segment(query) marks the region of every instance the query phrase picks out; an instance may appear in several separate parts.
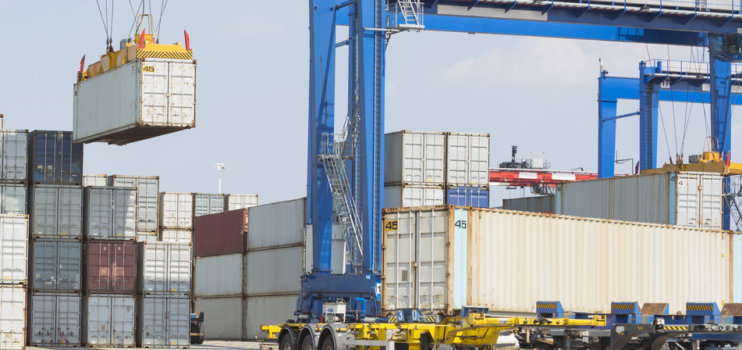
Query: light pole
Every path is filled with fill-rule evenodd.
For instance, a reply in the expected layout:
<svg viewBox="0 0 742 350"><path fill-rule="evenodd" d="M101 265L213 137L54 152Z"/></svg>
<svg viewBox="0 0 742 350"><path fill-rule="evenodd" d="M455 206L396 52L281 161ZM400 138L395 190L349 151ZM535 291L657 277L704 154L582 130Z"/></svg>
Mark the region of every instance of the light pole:
<svg viewBox="0 0 742 350"><path fill-rule="evenodd" d="M223 172L225 168L225 164L218 161L215 165L215 169L217 170L218 174L218 191L217 193L221 194L222 192L222 178Z"/></svg>

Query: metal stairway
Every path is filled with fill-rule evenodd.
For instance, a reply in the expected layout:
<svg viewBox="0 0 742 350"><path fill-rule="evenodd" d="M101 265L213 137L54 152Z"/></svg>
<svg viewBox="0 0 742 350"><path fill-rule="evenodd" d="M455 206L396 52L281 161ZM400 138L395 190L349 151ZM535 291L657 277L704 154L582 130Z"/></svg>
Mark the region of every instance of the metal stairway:
<svg viewBox="0 0 742 350"><path fill-rule="evenodd" d="M742 176L731 176L728 184L725 184L724 199L730 211L730 229L735 230L742 230Z"/></svg>
<svg viewBox="0 0 742 350"><path fill-rule="evenodd" d="M397 0L393 6L394 8L394 23L391 27L398 30L419 30L424 29L423 18L423 5L420 0Z"/></svg>

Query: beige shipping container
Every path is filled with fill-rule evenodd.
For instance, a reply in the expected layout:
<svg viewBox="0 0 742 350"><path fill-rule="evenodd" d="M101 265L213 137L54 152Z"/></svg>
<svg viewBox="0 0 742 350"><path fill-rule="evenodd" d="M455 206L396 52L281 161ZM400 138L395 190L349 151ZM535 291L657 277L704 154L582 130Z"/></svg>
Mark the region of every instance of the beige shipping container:
<svg viewBox="0 0 742 350"><path fill-rule="evenodd" d="M715 302L719 305L733 301L732 250L731 233L717 230L509 211L505 210L440 206L384 210L384 243L382 272L383 308L417 307L423 310L450 312L464 305L485 306L496 312L513 313L534 313L537 300L559 300L567 310L589 312L610 312L610 301L668 302L672 313L684 311L686 302Z"/></svg>

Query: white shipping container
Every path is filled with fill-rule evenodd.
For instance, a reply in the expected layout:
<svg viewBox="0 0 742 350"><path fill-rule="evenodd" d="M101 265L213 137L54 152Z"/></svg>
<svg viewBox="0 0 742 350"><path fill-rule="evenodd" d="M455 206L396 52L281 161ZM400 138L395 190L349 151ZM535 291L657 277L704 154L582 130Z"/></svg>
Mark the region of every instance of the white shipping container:
<svg viewBox="0 0 742 350"><path fill-rule="evenodd" d="M85 304L85 312L86 326L84 327L86 343L89 346L97 347L101 346L116 347L135 347L136 343L136 329L135 325L136 319L136 300L134 296L101 294L87 296Z"/></svg>
<svg viewBox="0 0 742 350"><path fill-rule="evenodd" d="M475 134L450 132L446 134L446 181L449 186L474 186L476 187L489 185L489 158L490 134Z"/></svg>
<svg viewBox="0 0 742 350"><path fill-rule="evenodd" d="M0 284L9 284L26 283L28 279L27 262L28 264L28 220L26 215L0 215Z"/></svg>
<svg viewBox="0 0 742 350"><path fill-rule="evenodd" d="M83 175L82 187L87 187L91 186L100 187L108 186L108 176L104 174L87 175Z"/></svg>
<svg viewBox="0 0 742 350"><path fill-rule="evenodd" d="M64 293L39 293L32 296L31 300L30 343L35 346L44 346L44 347L56 345L65 346L75 346L81 344L81 298L79 295Z"/></svg>
<svg viewBox="0 0 742 350"><path fill-rule="evenodd" d="M247 296L279 295L288 293L295 294L300 290L304 264L304 246L299 246L278 248L253 251L248 251L247 255L245 283L245 288ZM266 266L272 267L268 270Z"/></svg>
<svg viewBox="0 0 742 350"><path fill-rule="evenodd" d="M26 340L26 323L27 293L26 288L21 286L0 286L0 350L16 350L25 348Z"/></svg>
<svg viewBox="0 0 742 350"><path fill-rule="evenodd" d="M0 130L0 180L21 183L27 181L28 143L28 130Z"/></svg>
<svg viewBox="0 0 742 350"><path fill-rule="evenodd" d="M193 217L201 216L223 212L225 208L225 198L226 198L224 194L217 194L195 193L194 195L193 204L194 208Z"/></svg>
<svg viewBox="0 0 742 350"><path fill-rule="evenodd" d="M204 312L207 322L204 328L204 333L205 339L212 340L242 340L243 326L243 322L244 300L242 296L237 297L219 298L196 298L195 303L194 312Z"/></svg>
<svg viewBox="0 0 742 350"><path fill-rule="evenodd" d="M138 265L139 269L138 277L140 280L140 290L147 294L177 294L179 295L190 294L191 290L191 259L192 253L190 245L166 243L160 242L148 242L140 244L139 256L140 262Z"/></svg>
<svg viewBox="0 0 742 350"><path fill-rule="evenodd" d="M160 221L163 228L172 228L193 229L193 193L185 193L163 192L160 196L160 209L161 219Z"/></svg>
<svg viewBox="0 0 742 350"><path fill-rule="evenodd" d="M193 232L189 229L173 229L163 228L161 231L161 236L160 241L170 243L189 244L193 243L192 242Z"/></svg>
<svg viewBox="0 0 742 350"><path fill-rule="evenodd" d="M36 185L30 189L31 199L30 206L31 228L31 235L34 237L57 238L81 238L83 231L83 190L80 186L68 185Z"/></svg>
<svg viewBox="0 0 742 350"><path fill-rule="evenodd" d="M429 206L442 205L446 204L446 198L445 189L440 186L410 185L403 185L399 186L384 186L384 208L412 207L415 206Z"/></svg>
<svg viewBox="0 0 742 350"><path fill-rule="evenodd" d="M243 292L243 255L242 253L209 257L200 257L195 259L194 293L197 298L202 297L227 296L241 296ZM263 269L270 265L263 265Z"/></svg>
<svg viewBox="0 0 742 350"><path fill-rule="evenodd" d="M467 304L487 307L496 312L534 313L536 301L559 300L570 311L609 313L611 301L668 302L671 313L684 312L686 302L713 301L720 305L732 301L731 233L717 230L539 214L491 209L430 207L384 211L383 308L409 307L448 312Z"/></svg>
<svg viewBox="0 0 742 350"><path fill-rule="evenodd" d="M441 132L419 132L404 130L393 133L386 133L385 138L385 168L384 181L386 185L412 184L445 185L445 134Z"/></svg>
<svg viewBox="0 0 742 350"><path fill-rule="evenodd" d="M262 324L278 324L286 322L291 316L295 310L298 298L298 294L294 295L272 296L247 297L246 304L244 327L245 335L245 340L255 340L266 335L259 330Z"/></svg>
<svg viewBox="0 0 742 350"><path fill-rule="evenodd" d="M136 207L136 190L125 188L103 187L90 187L85 189L85 229L87 238L100 239L121 239L132 240L136 238L136 224L137 220Z"/></svg>
<svg viewBox="0 0 742 350"><path fill-rule="evenodd" d="M2 184L0 187L0 214L10 214L23 215L27 214L27 187L22 184Z"/></svg>
<svg viewBox="0 0 742 350"><path fill-rule="evenodd" d="M137 193L136 202L137 217L136 228L137 233L156 232L159 226L158 220L159 220L159 176L134 176L112 175L108 177L109 186L127 188L135 188Z"/></svg>
<svg viewBox="0 0 742 350"><path fill-rule="evenodd" d="M139 325L137 332L138 343L145 348L187 348L190 344L190 299L186 297L160 296L148 296L140 297L137 314Z"/></svg>
<svg viewBox="0 0 742 350"><path fill-rule="evenodd" d="M722 178L719 174L692 172L679 172L658 174L621 177L566 183L558 186L556 194L556 213L575 216L665 224L718 229L722 228L722 213L723 203Z"/></svg>
<svg viewBox="0 0 742 350"><path fill-rule="evenodd" d="M245 209L259 205L258 204L258 194L228 194L227 197L227 206L226 211L230 211L240 209Z"/></svg>
<svg viewBox="0 0 742 350"><path fill-rule="evenodd" d="M304 243L305 198L262 205L250 208L248 215L250 218L248 230L248 251L261 248L302 244Z"/></svg>
<svg viewBox="0 0 742 350"><path fill-rule="evenodd" d="M106 141L110 143L123 144L183 129L195 127L196 62L189 60L159 59L147 58L134 61L75 84L73 137L76 142Z"/></svg>

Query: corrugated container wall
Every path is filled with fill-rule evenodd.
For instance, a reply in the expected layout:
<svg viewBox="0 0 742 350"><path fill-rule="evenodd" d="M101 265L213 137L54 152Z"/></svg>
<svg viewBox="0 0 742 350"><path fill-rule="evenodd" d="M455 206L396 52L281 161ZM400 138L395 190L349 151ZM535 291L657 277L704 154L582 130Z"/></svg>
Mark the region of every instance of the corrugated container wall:
<svg viewBox="0 0 742 350"><path fill-rule="evenodd" d="M79 295L64 293L39 293L33 295L31 299L31 306L29 327L31 332L30 339L31 344L37 346L52 346L56 345L67 346L75 346L81 344L81 298Z"/></svg>
<svg viewBox="0 0 742 350"><path fill-rule="evenodd" d="M146 294L168 294L187 295L191 293L191 246L187 245L158 242L156 243L147 242L139 244L140 248L139 254L140 258L139 269L139 289Z"/></svg>
<svg viewBox="0 0 742 350"><path fill-rule="evenodd" d="M28 130L0 130L0 181L8 183L25 183L28 179L28 163L27 159L28 155Z"/></svg>
<svg viewBox="0 0 742 350"><path fill-rule="evenodd" d="M72 143L72 133L68 131L37 131L30 132L29 145L29 152L30 156L29 163L31 181L35 183L60 184L69 184L80 185L82 181L83 159L83 144Z"/></svg>
<svg viewBox="0 0 742 350"><path fill-rule="evenodd" d="M138 249L136 242L126 241L89 241L85 248L86 265L85 272L86 279L85 288L88 293L113 293L136 294Z"/></svg>
<svg viewBox="0 0 742 350"><path fill-rule="evenodd" d="M292 315L295 310L298 294L294 295L274 296L247 297L246 301L246 309L243 313L245 316L244 327L246 340L251 340L265 336L265 333L261 333L260 328L262 324L279 324L286 321L286 315Z"/></svg>
<svg viewBox="0 0 742 350"><path fill-rule="evenodd" d="M237 297L219 298L196 298L194 312L204 312L205 316L210 315L218 315L218 317L208 317L209 326L204 327L205 338L209 340L242 340L243 330L243 322L244 300L242 296Z"/></svg>
<svg viewBox="0 0 742 350"><path fill-rule="evenodd" d="M136 228L137 234L143 234L147 233L154 234L159 228L159 187L159 176L153 176L146 177L140 176L110 175L109 178L109 186L127 188L135 188L137 192L136 207L137 205L137 217Z"/></svg>
<svg viewBox="0 0 742 350"><path fill-rule="evenodd" d="M718 229L722 228L722 208L723 204L722 177L713 173L680 172L622 177L565 183L557 187L556 198L556 214L664 224L692 227L701 227Z"/></svg>
<svg viewBox="0 0 742 350"><path fill-rule="evenodd" d="M100 239L104 240L113 239L118 239L131 240L136 238L136 190L124 188L104 187L89 187L85 189L85 234L88 239Z"/></svg>
<svg viewBox="0 0 742 350"><path fill-rule="evenodd" d="M419 132L404 130L393 133L386 133L385 138L385 165L384 184L389 185L412 184L423 185L445 185L445 141L446 137L444 133L438 132Z"/></svg>
<svg viewBox="0 0 742 350"><path fill-rule="evenodd" d="M713 301L720 305L732 301L731 234L724 231L584 218L489 209L430 207L399 210L385 210L384 219L383 282L383 308L416 307L426 310L450 312L464 305L480 305L497 312L533 313L538 300L560 300L565 308L575 311L605 313L610 312L610 301L668 302L672 314L685 310L686 302ZM648 269L647 266L663 266L663 269Z"/></svg>
<svg viewBox="0 0 742 350"><path fill-rule="evenodd" d="M28 221L27 216L13 215L0 215L0 284L12 284L27 283L28 279L28 272L27 268L28 260Z"/></svg>
<svg viewBox="0 0 742 350"><path fill-rule="evenodd" d="M555 213L555 199L554 195L548 195L546 196L528 197L507 199L503 199L503 209L510 210L523 211L541 213Z"/></svg>
<svg viewBox="0 0 742 350"><path fill-rule="evenodd" d="M258 205L258 194L227 194L227 202L226 211L230 211L240 209L247 209Z"/></svg>
<svg viewBox="0 0 742 350"><path fill-rule="evenodd" d="M193 217L194 213L193 208L193 193L177 193L163 192L160 196L160 203L161 207L160 211L161 217L161 227L166 228L193 229Z"/></svg>
<svg viewBox="0 0 742 350"><path fill-rule="evenodd" d="M25 287L17 285L13 286L0 285L0 349L5 350L16 350L25 348L26 340L26 320L27 298L27 291Z"/></svg>
<svg viewBox="0 0 742 350"><path fill-rule="evenodd" d="M137 316L139 324L137 338L137 345L141 347L154 348L187 348L190 344L190 306L191 300L186 297L180 297L144 296L139 299Z"/></svg>
<svg viewBox="0 0 742 350"><path fill-rule="evenodd" d="M0 184L0 214L11 214L22 215L27 214L27 189L26 185L20 184Z"/></svg>
<svg viewBox="0 0 742 350"><path fill-rule="evenodd" d="M83 190L80 186L72 185L36 185L30 188L31 199L30 203L31 233L32 237L57 238L68 238L81 239L83 231Z"/></svg>
<svg viewBox="0 0 742 350"><path fill-rule="evenodd" d="M403 185L399 186L384 186L384 208L410 207L415 206L424 206L441 205L445 204L446 198L446 194L444 188L440 186L410 185Z"/></svg>
<svg viewBox="0 0 742 350"><path fill-rule="evenodd" d="M247 221L248 209L240 209L232 211L195 217L194 220L194 255L198 257L231 254L244 252L246 244Z"/></svg>
<svg viewBox="0 0 742 350"><path fill-rule="evenodd" d="M174 229L162 228L160 234L160 241L165 242L171 243L188 244L192 244L193 231L189 229Z"/></svg>
<svg viewBox="0 0 742 350"><path fill-rule="evenodd" d="M489 202L490 192L488 187L448 187L446 191L446 204L461 206L471 206L481 208L489 208Z"/></svg>
<svg viewBox="0 0 742 350"><path fill-rule="evenodd" d="M261 205L249 209L249 216L256 220L250 220L248 232L248 251L262 248L296 244L304 241L304 228L305 198Z"/></svg>
<svg viewBox="0 0 742 350"><path fill-rule="evenodd" d="M32 257L32 287L34 291L48 291L79 292L81 288L82 262L82 245L79 241L66 239L38 239L33 242Z"/></svg>
<svg viewBox="0 0 742 350"><path fill-rule="evenodd" d="M195 127L196 82L196 60L162 59L136 59L119 67L75 84L74 91L74 138L76 142L88 142L99 141L121 145L189 128Z"/></svg>
<svg viewBox="0 0 742 350"><path fill-rule="evenodd" d="M108 176L104 174L88 175L83 175L82 187L88 187L92 186L99 187L103 187L108 186Z"/></svg>
<svg viewBox="0 0 742 350"><path fill-rule="evenodd" d="M136 346L136 329L135 325L136 319L136 299L134 296L122 295L107 295L90 295L86 297L85 303L85 324L84 331L85 335L84 339L87 346L94 347L106 346L107 347L132 348Z"/></svg>
<svg viewBox="0 0 742 350"><path fill-rule="evenodd" d="M449 186L460 186L483 187L489 185L489 158L490 134L477 134L450 132L446 134L446 181Z"/></svg>
<svg viewBox="0 0 742 350"><path fill-rule="evenodd" d="M194 294L197 298L201 297L230 296L242 296L243 292L243 266L244 262L242 253L233 254L209 257L200 257L195 259Z"/></svg>
<svg viewBox="0 0 742 350"><path fill-rule="evenodd" d="M193 216L195 217L212 214L223 212L225 208L225 200L226 196L223 194L217 194L195 193L193 202L194 207Z"/></svg>

